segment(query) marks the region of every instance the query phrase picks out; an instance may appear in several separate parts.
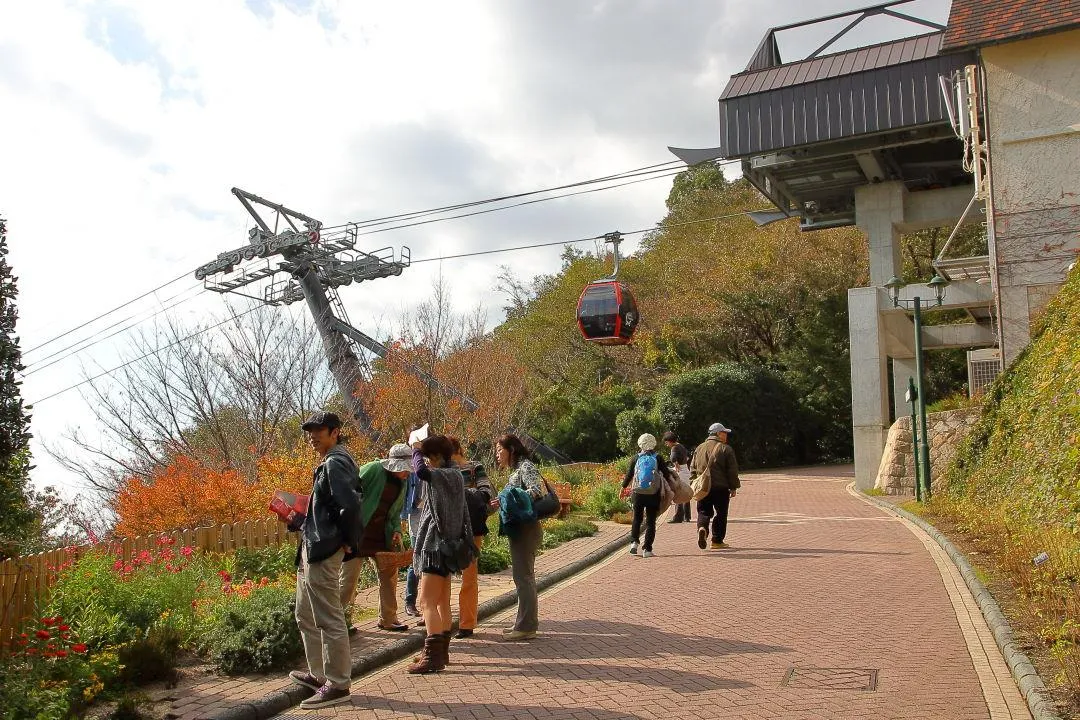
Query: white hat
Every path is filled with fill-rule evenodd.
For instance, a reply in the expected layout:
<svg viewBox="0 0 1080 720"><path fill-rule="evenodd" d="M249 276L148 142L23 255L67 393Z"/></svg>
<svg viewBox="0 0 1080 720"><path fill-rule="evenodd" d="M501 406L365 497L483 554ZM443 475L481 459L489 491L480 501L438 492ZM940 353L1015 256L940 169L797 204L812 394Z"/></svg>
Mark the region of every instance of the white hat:
<svg viewBox="0 0 1080 720"><path fill-rule="evenodd" d="M413 449L408 445L399 443L391 447L387 458L381 461L384 468L389 472L397 472L412 471L412 466L411 461L413 454Z"/></svg>
<svg viewBox="0 0 1080 720"><path fill-rule="evenodd" d="M732 431L721 423L718 422L711 424L707 432L711 435L717 434L722 432L726 433L730 433Z"/></svg>
<svg viewBox="0 0 1080 720"><path fill-rule="evenodd" d="M652 434L647 433L640 435L637 441L638 447L643 451L655 449L657 442L656 438Z"/></svg>

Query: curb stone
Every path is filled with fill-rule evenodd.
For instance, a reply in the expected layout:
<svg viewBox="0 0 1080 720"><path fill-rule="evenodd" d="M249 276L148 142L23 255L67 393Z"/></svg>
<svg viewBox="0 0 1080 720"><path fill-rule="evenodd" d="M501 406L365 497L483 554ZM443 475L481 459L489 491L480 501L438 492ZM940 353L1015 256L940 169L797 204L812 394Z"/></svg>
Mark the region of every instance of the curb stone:
<svg viewBox="0 0 1080 720"><path fill-rule="evenodd" d="M1046 686L1027 656L1016 645L1011 627L989 590L980 581L965 556L936 528L918 516L884 501L879 500L859 491L852 482L847 488L861 499L882 508L892 514L905 518L916 525L936 541L947 554L960 572L977 603L988 625L1018 687L1023 695L1034 720L1062 720L1047 693Z"/></svg>
<svg viewBox="0 0 1080 720"><path fill-rule="evenodd" d="M211 715L207 716L207 720L266 720L296 705L313 694L309 689L295 685L272 693L253 701L243 702ZM398 660L423 647L424 634L410 635L360 658L353 664L351 674L354 679ZM597 563L623 548L629 542L629 533L611 541L563 567L546 574L537 579L536 584L538 593L551 587ZM517 601L517 590L511 590L489 599L478 605L478 621L484 620L514 605Z"/></svg>

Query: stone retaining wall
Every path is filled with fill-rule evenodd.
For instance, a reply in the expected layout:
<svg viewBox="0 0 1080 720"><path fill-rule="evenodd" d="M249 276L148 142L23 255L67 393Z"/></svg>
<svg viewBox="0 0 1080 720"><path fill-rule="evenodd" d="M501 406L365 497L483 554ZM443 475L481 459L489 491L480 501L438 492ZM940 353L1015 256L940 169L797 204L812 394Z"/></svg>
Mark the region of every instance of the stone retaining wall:
<svg viewBox="0 0 1080 720"><path fill-rule="evenodd" d="M898 419L890 428L875 487L890 495L915 495L914 451L912 444L910 415ZM927 421L929 430L932 477L935 481L940 478L955 454L960 442L979 416L979 408L967 408L928 414Z"/></svg>

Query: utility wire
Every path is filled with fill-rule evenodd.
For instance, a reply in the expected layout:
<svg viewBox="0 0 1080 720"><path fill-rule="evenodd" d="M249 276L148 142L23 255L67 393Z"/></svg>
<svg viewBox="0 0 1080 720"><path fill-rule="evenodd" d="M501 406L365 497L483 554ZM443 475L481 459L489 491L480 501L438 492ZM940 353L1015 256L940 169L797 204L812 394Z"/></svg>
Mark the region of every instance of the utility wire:
<svg viewBox="0 0 1080 720"><path fill-rule="evenodd" d="M106 327L91 335L28 365L24 378L83 352L93 346L111 338L155 317L179 305L198 297L201 291L166 306L163 305L197 288L201 288L201 284L196 284L162 301L163 307L140 319L106 336L94 339L94 337L136 317L139 313L131 315ZM77 349L43 365L48 360L73 348Z"/></svg>
<svg viewBox="0 0 1080 720"><path fill-rule="evenodd" d="M227 323L234 321L260 308L262 305L255 305L247 310L236 314L217 323L206 327L145 354L105 371L84 380L31 403L29 405L34 406L101 378L161 352L191 339Z"/></svg>

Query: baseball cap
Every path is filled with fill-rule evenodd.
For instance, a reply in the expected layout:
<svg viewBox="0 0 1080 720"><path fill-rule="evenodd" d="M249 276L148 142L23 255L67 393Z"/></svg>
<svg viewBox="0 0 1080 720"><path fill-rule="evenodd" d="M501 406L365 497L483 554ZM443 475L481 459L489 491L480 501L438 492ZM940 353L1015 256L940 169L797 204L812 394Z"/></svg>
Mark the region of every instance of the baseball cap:
<svg viewBox="0 0 1080 720"><path fill-rule="evenodd" d="M301 429L306 431L320 427L324 427L329 430L337 429L342 427L341 421L337 414L331 412L319 411L314 413L301 425Z"/></svg>
<svg viewBox="0 0 1080 720"><path fill-rule="evenodd" d="M397 472L410 471L412 468L411 462L413 454L413 448L406 444L400 443L392 446L386 459L381 460L383 467L389 472Z"/></svg>
<svg viewBox="0 0 1080 720"><path fill-rule="evenodd" d="M708 431L710 435L716 434L722 432L729 433L733 432L721 423L717 422L710 425Z"/></svg>

